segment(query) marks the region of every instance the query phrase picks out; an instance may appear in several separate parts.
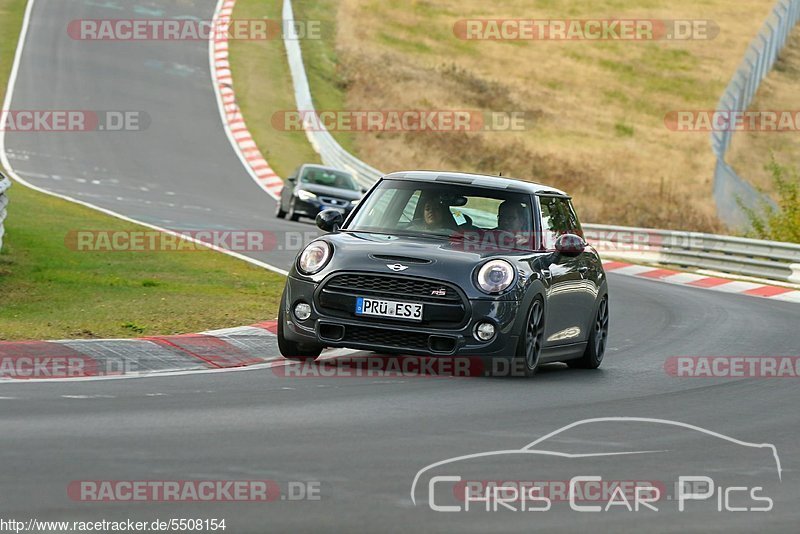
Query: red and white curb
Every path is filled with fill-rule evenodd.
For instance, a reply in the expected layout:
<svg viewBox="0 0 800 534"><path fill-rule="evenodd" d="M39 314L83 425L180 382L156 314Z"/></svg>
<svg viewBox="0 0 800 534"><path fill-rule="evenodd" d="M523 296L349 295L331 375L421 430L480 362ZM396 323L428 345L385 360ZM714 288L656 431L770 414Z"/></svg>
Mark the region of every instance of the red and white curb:
<svg viewBox="0 0 800 534"><path fill-rule="evenodd" d="M273 198L277 200L284 185L282 180L272 169L261 153L248 129L243 116L236 101L229 58L229 45L227 32L215 32L210 42L210 56L212 77L224 126L230 141L251 176L261 188ZM213 20L213 27L218 28L227 21L231 20L236 0L221 0L217 6Z"/></svg>
<svg viewBox="0 0 800 534"><path fill-rule="evenodd" d="M272 367L286 365L287 361L280 354L277 344L277 321L267 321L257 324L190 334L124 339L0 342L0 381L39 381L123 378L134 378L148 376L165 376L198 372L221 371L258 367ZM698 288L796 303L800 303L800 291L788 288L614 261L603 261L606 272ZM345 349L328 349L323 354L323 360L356 352Z"/></svg>
<svg viewBox="0 0 800 534"><path fill-rule="evenodd" d="M270 368L284 366L292 362L281 355L277 343L277 321L268 321L252 325L188 334L127 339L115 339L0 342L0 383L55 382L157 377ZM349 349L325 348L320 357L321 361L359 353Z"/></svg>
<svg viewBox="0 0 800 534"><path fill-rule="evenodd" d="M49 341L0 342L0 380L35 380L139 377L180 372L242 368L282 361L277 345L276 320L253 325L191 334L146 337L134 339L65 340Z"/></svg>
<svg viewBox="0 0 800 534"><path fill-rule="evenodd" d="M800 303L800 291L790 288L729 279L673 270L616 261L603 260L603 265L606 272L612 272L618 274L682 285L697 288L703 288L717 291L791 302Z"/></svg>

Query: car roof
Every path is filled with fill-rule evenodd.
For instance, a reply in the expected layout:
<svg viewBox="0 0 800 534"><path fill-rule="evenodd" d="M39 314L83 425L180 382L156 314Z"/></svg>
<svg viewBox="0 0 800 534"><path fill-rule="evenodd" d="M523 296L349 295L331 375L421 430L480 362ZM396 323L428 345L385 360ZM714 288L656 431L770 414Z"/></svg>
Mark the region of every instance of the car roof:
<svg viewBox="0 0 800 534"><path fill-rule="evenodd" d="M503 189L533 194L556 195L570 197L564 192L555 188L533 182L510 178L480 174L443 171L401 171L391 173L382 177L385 179L447 183L462 185L468 185L498 189Z"/></svg>

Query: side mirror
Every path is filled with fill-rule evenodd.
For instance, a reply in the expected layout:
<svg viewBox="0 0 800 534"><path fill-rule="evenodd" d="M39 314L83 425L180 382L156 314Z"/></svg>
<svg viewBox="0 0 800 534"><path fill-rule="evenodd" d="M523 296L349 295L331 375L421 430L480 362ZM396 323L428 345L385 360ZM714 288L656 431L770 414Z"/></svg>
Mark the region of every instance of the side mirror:
<svg viewBox="0 0 800 534"><path fill-rule="evenodd" d="M291 176L287 177L286 181L293 184L296 183L297 179L297 177L295 176Z"/></svg>
<svg viewBox="0 0 800 534"><path fill-rule="evenodd" d="M336 232L343 223L344 219L342 213L337 210L331 209L327 209L318 213L315 220L317 227L326 232Z"/></svg>
<svg viewBox="0 0 800 534"><path fill-rule="evenodd" d="M365 187L361 187L361 192L362 194L366 194L367 193L369 189Z"/></svg>
<svg viewBox="0 0 800 534"><path fill-rule="evenodd" d="M586 243L583 238L575 234L564 234L557 238L555 245L556 251L565 256L573 257L582 254L586 247Z"/></svg>

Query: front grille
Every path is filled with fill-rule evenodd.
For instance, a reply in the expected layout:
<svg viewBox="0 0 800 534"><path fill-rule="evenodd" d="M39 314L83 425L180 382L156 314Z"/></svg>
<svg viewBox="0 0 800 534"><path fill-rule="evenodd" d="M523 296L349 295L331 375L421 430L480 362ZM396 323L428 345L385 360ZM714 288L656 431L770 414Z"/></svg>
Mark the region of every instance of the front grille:
<svg viewBox="0 0 800 534"><path fill-rule="evenodd" d="M319 197L322 202L329 205L337 206L341 207L345 207L350 205L350 201L348 200L341 199L329 197Z"/></svg>
<svg viewBox="0 0 800 534"><path fill-rule="evenodd" d="M456 289L445 283L412 279L405 277L359 274L343 274L334 277L326 284L324 288L362 295L367 294L373 294L377 296L400 298L427 301L443 301L460 302L461 298ZM445 294L441 295L443 289Z"/></svg>
<svg viewBox="0 0 800 534"><path fill-rule="evenodd" d="M345 328L345 334L343 342L348 342L366 344L373 346L388 347L399 349L411 349L428 351L428 340L429 336L426 334L357 326L348 324Z"/></svg>
<svg viewBox="0 0 800 534"><path fill-rule="evenodd" d="M417 279L404 276L360 273L343 273L334 276L322 284L316 295L317 306L323 314L342 318L357 319L366 323L385 323L390 322L395 325L409 323L428 327L453 328L463 325L467 318L467 301L453 284L428 280ZM389 300L424 303L422 322L355 315L355 305L357 297L371 297Z"/></svg>

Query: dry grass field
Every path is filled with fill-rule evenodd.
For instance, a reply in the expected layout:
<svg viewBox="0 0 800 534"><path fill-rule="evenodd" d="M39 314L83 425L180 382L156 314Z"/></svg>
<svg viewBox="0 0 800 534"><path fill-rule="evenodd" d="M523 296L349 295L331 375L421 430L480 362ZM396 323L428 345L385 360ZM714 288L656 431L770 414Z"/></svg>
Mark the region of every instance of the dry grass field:
<svg viewBox="0 0 800 534"><path fill-rule="evenodd" d="M524 113L528 119L522 132L333 132L342 145L381 170L424 168L500 173L554 185L573 193L585 221L722 232L710 194L714 163L708 132L675 132L665 126L665 115L676 110L713 110L749 44L774 6L774 0L594 0L503 0L293 0L297 20L320 21L322 38L301 41L305 63L317 110L467 110ZM274 167L284 174L302 162L316 160L302 133L286 133L269 124L274 113L294 108L281 40L232 43L234 84L252 133ZM713 39L625 41L512 41L462 40L454 34L454 24L467 18L710 20L719 30ZM778 162L796 162L800 145L797 134L739 134L728 159L740 173L762 188L770 189L769 177L763 168L774 150ZM754 106L766 109L797 109L800 38L795 34L793 49L782 59L761 90ZM261 0L238 0L235 18L279 17L280 2L265 3Z"/></svg>
<svg viewBox="0 0 800 534"><path fill-rule="evenodd" d="M792 132L737 132L734 138L728 160L741 176L747 178L754 186L767 190L771 189L770 173L764 168L770 162L770 152L774 153L776 161L783 166L800 168L800 131ZM763 82L750 109L755 110L762 110L800 111L800 26L794 30L789 44L774 68Z"/></svg>
<svg viewBox="0 0 800 534"><path fill-rule="evenodd" d="M348 139L360 157L381 169L444 168L502 174L549 183L573 193L585 220L635 225L719 231L710 196L713 162L708 133L684 133L668 130L663 119L670 110L712 110L749 44L774 4L774 0L639 1L602 0L590 2L571 0L485 2L481 0L394 1L344 0L330 7L335 24L335 66L331 66L330 86L311 86L315 93L342 88L347 109L468 109L525 112L531 119L523 132L355 133ZM715 39L672 41L517 41L461 40L454 35L454 22L468 18L605 19L711 19L720 29ZM797 137L771 135L754 141L759 154L746 158L745 170L759 169L771 149L781 151ZM770 80L771 92L797 98L796 81L788 76ZM304 43L304 47L321 46L317 43Z"/></svg>

